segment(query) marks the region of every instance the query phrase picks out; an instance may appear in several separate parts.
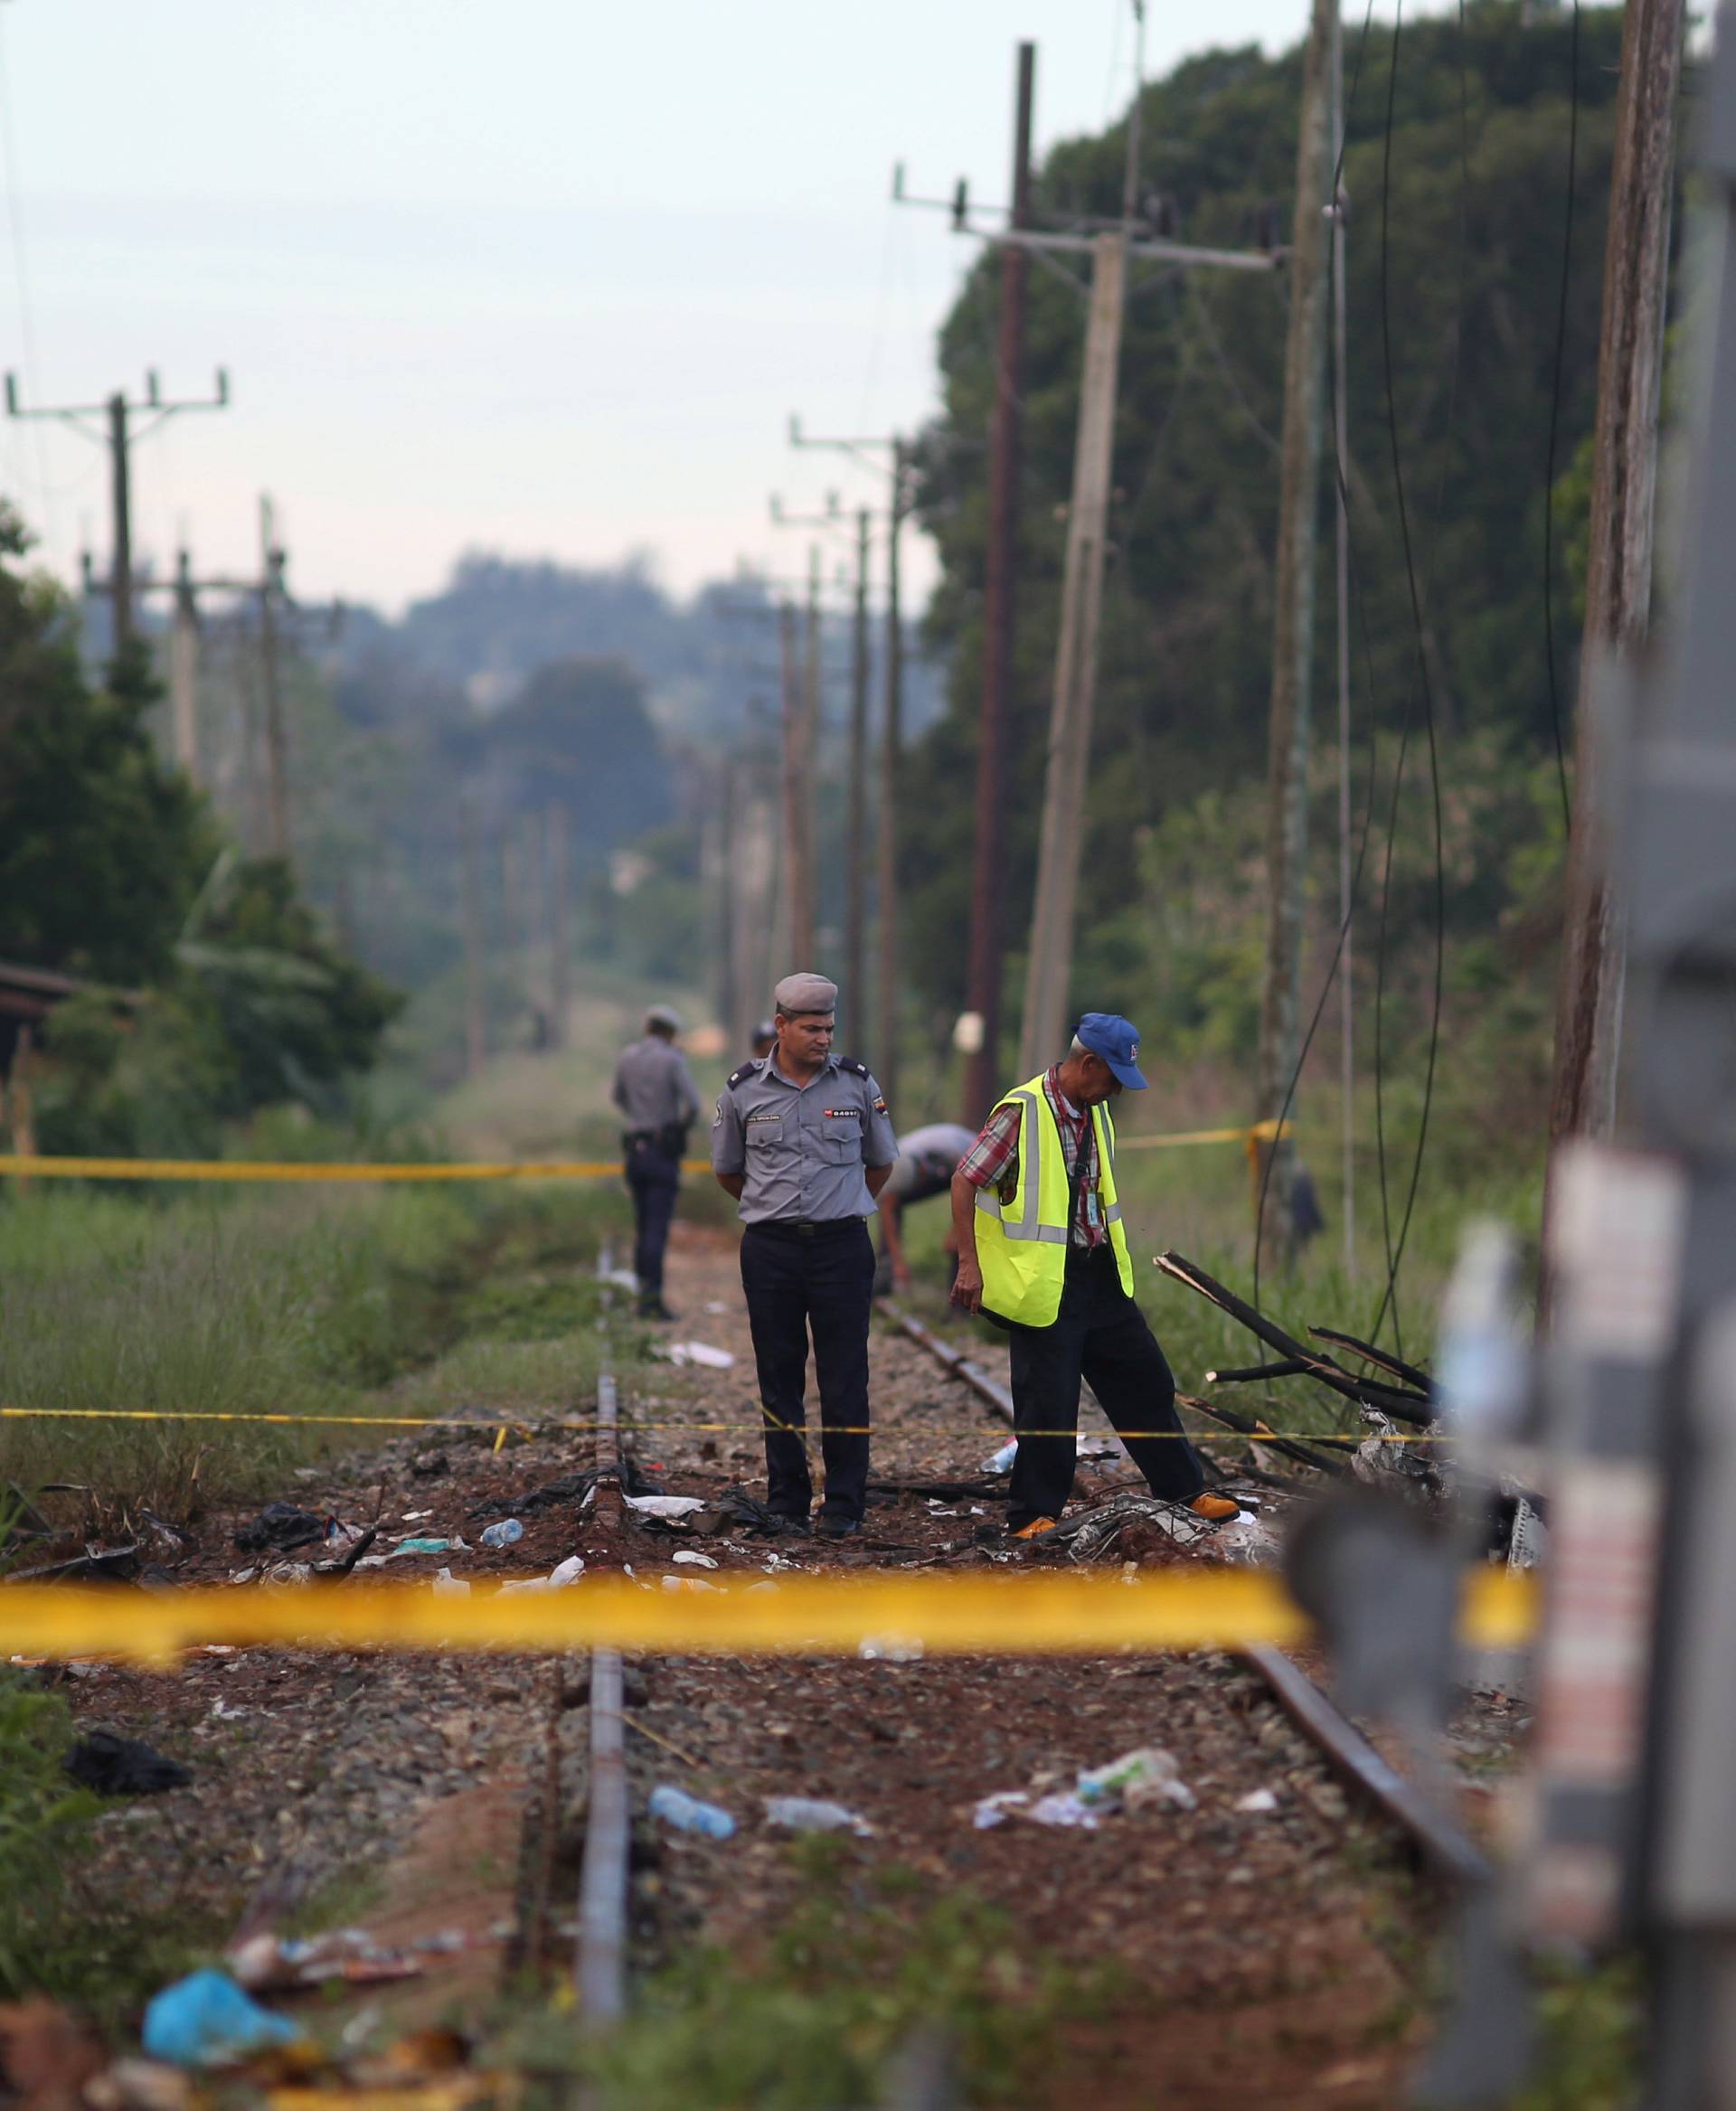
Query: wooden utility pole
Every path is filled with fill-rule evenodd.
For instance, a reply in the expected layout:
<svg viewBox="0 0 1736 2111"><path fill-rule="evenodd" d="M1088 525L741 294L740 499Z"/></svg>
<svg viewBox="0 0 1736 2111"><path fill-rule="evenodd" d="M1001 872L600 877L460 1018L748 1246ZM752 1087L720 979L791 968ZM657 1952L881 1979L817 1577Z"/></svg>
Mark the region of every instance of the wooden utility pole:
<svg viewBox="0 0 1736 2111"><path fill-rule="evenodd" d="M1012 687L1017 604L1018 541L1028 252L1014 244L1003 249L995 398L990 439L988 544L985 584L983 674L979 723L967 1006L980 1020L980 1041L967 1064L962 1118L972 1126L984 1119L1000 1086L999 1050L1005 923L1003 909L1007 787L1005 747ZM1010 226L1028 229L1031 214L1030 165L1036 46L1025 41L1019 45Z"/></svg>
<svg viewBox="0 0 1736 2111"><path fill-rule="evenodd" d="M1332 174L1331 65L1338 0L1315 0L1303 61L1287 343L1269 729L1267 850L1269 907L1258 1067L1258 1119L1275 1120L1283 1111L1295 1073L1299 1039L1301 948L1305 891L1315 573L1328 310L1326 239ZM1286 1247L1289 1243L1293 1147L1286 1137L1278 1142L1270 1190Z"/></svg>
<svg viewBox="0 0 1736 2111"><path fill-rule="evenodd" d="M117 391L100 404L52 407L23 407L19 401L15 374L7 372L5 380L7 415L15 419L47 418L62 421L107 446L110 455L111 561L108 590L112 605L112 646L117 655L135 636L130 504L130 448L178 412L225 409L230 401L227 372L219 368L213 398L169 401L163 399L156 372L147 372L146 397L137 402ZM134 430L131 421L136 414L150 419L142 430Z"/></svg>
<svg viewBox="0 0 1736 2111"><path fill-rule="evenodd" d="M891 1102L895 1095L899 1063L899 885L898 859L903 671L900 542L907 505L908 449L901 438L892 441L892 497L889 520L884 702L882 740L876 862L878 921L877 1043L875 1070L883 1096Z"/></svg>
<svg viewBox="0 0 1736 2111"><path fill-rule="evenodd" d="M567 806L558 800L551 802L547 810L548 885L550 908L549 936L551 949L551 1041L555 1051L567 1047L571 1005L571 958L569 819Z"/></svg>
<svg viewBox="0 0 1736 2111"><path fill-rule="evenodd" d="M808 826L811 809L810 757L806 735L807 719L802 673L798 663L794 605L787 599L779 608L782 712L782 784L785 893L788 906L789 970L813 966L814 918L812 848Z"/></svg>
<svg viewBox="0 0 1736 2111"><path fill-rule="evenodd" d="M267 751L269 847L273 857L287 860L291 856L287 733L280 691L277 601L281 590L284 553L276 542L272 503L264 494L259 502L261 557L259 589L260 673Z"/></svg>
<svg viewBox="0 0 1736 2111"><path fill-rule="evenodd" d="M1118 366L1126 288L1126 235L1118 230L1095 237L1090 304L1085 344L1038 867L1020 1051L1020 1072L1033 1074L1063 1053L1085 794L1097 678L1098 636L1110 484Z"/></svg>
<svg viewBox="0 0 1736 2111"><path fill-rule="evenodd" d="M846 792L845 925L844 966L845 1005L854 1037L860 1040L858 1026L866 1018L866 844L870 655L868 591L872 514L864 506L856 513L856 560L852 648L852 673Z"/></svg>
<svg viewBox="0 0 1736 2111"><path fill-rule="evenodd" d="M1608 1136L1615 1126L1626 948L1624 931L1609 888L1605 835L1609 790L1600 777L1597 686L1612 655L1637 653L1647 635L1653 565L1656 460L1683 20L1681 0L1628 0L1624 24L1604 274L1584 628L1575 730L1573 804L1568 851L1566 917L1558 986L1550 1128L1552 1145L1570 1136Z"/></svg>
<svg viewBox="0 0 1736 2111"><path fill-rule="evenodd" d="M201 781L198 745L198 621L196 601L188 552L178 552L169 649L171 721L175 759L177 766L196 785Z"/></svg>
<svg viewBox="0 0 1736 2111"><path fill-rule="evenodd" d="M486 1059L486 1034L483 983L483 938L476 815L471 802L467 798L461 806L461 913L463 949L465 1041L467 1073L473 1077L480 1072Z"/></svg>

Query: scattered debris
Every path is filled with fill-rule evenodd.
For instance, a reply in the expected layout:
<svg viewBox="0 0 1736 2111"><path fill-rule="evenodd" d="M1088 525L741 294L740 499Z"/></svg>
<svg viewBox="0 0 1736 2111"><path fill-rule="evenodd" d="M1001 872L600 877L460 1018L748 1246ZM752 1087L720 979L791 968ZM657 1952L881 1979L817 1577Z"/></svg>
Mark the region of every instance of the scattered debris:
<svg viewBox="0 0 1736 2111"><path fill-rule="evenodd" d="M685 1518L706 1507L703 1499L699 1497L660 1494L626 1494L623 1498L628 1508L642 1515L665 1519Z"/></svg>
<svg viewBox="0 0 1736 2111"><path fill-rule="evenodd" d="M848 1831L862 1838L872 1837L875 1830L863 1816L835 1802L791 1796L764 1798L765 1818L769 1824L801 1832Z"/></svg>
<svg viewBox="0 0 1736 2111"><path fill-rule="evenodd" d="M0 2006L0 2088L24 2111L77 2111L84 2087L108 2064L106 2051L93 2027L53 2001L40 1995Z"/></svg>
<svg viewBox="0 0 1736 2111"><path fill-rule="evenodd" d="M105 1547L90 1541L80 1555L26 1570L13 1570L6 1579L11 1582L36 1582L131 1581L138 1576L140 1547L137 1541L116 1547Z"/></svg>
<svg viewBox="0 0 1736 2111"><path fill-rule="evenodd" d="M1278 1808L1278 1797L1270 1788L1260 1787L1239 1798L1234 1806L1238 1812L1253 1814L1261 1814L1272 1812Z"/></svg>
<svg viewBox="0 0 1736 2111"><path fill-rule="evenodd" d="M465 1547L462 1540L454 1541L442 1537L424 1537L412 1535L400 1541L394 1549L392 1558L404 1555L438 1554Z"/></svg>
<svg viewBox="0 0 1736 2111"><path fill-rule="evenodd" d="M472 1586L468 1580L454 1577L449 1567L443 1567L437 1571L432 1587L432 1594L437 1597L467 1597L471 1592Z"/></svg>
<svg viewBox="0 0 1736 2111"><path fill-rule="evenodd" d="M141 1742L100 1729L88 1731L68 1752L63 1761L64 1770L79 1784L103 1796L133 1796L162 1793L188 1784L193 1778L188 1769Z"/></svg>
<svg viewBox="0 0 1736 2111"><path fill-rule="evenodd" d="M670 1593L682 1593L717 1592L720 1588L701 1579L665 1574L660 1579L661 1589Z"/></svg>
<svg viewBox="0 0 1736 2111"><path fill-rule="evenodd" d="M655 1352L674 1364L719 1370L732 1369L736 1360L732 1352L702 1343L689 1341L661 1345Z"/></svg>
<svg viewBox="0 0 1736 2111"><path fill-rule="evenodd" d="M142 2034L143 2048L150 2057L181 2067L204 2067L226 2064L269 2048L291 2043L305 2035L298 2024L263 2009L227 1974L206 1967L159 1992L146 2006Z"/></svg>
<svg viewBox="0 0 1736 2111"><path fill-rule="evenodd" d="M449 1457L445 1449L421 1453L410 1462L409 1471L417 1477L429 1478L446 1475L451 1471Z"/></svg>
<svg viewBox="0 0 1736 2111"><path fill-rule="evenodd" d="M683 1549L675 1552L672 1559L675 1563L699 1566L710 1569L716 1569L721 1566L715 1558L692 1549Z"/></svg>
<svg viewBox="0 0 1736 2111"><path fill-rule="evenodd" d="M1126 1491L1071 1515L1033 1544L1031 1550L1046 1556L1062 1556L1077 1561L1090 1561L1113 1553L1127 1527L1139 1523L1153 1528L1183 1548L1212 1536L1218 1528L1182 1504L1173 1503L1140 1492Z"/></svg>
<svg viewBox="0 0 1736 2111"><path fill-rule="evenodd" d="M577 1582L585 1571L586 1563L580 1556L574 1554L563 1559L551 1572L547 1581L552 1588L561 1588Z"/></svg>
<svg viewBox="0 0 1736 2111"><path fill-rule="evenodd" d="M516 1517L510 1517L486 1528L480 1535L480 1544L486 1548L499 1549L514 1544L524 1538L524 1526Z"/></svg>
<svg viewBox="0 0 1736 2111"><path fill-rule="evenodd" d="M287 1551L326 1540L333 1521L287 1503L274 1502L266 1505L255 1518L234 1531L232 1544L241 1552Z"/></svg>
<svg viewBox="0 0 1736 2111"><path fill-rule="evenodd" d="M693 1798L676 1787L660 1785L652 1790L648 1805L651 1814L680 1831L720 1840L730 1838L736 1831L736 1821L731 1814L719 1806Z"/></svg>
<svg viewBox="0 0 1736 2111"><path fill-rule="evenodd" d="M1196 1806L1196 1797L1182 1780L1173 1755L1160 1747L1137 1748L1097 1768L1079 1774L1076 1792L1082 1804L1093 1808L1121 1806L1132 1810L1165 1800L1189 1811Z"/></svg>
<svg viewBox="0 0 1736 2111"><path fill-rule="evenodd" d="M82 2099L90 2111L188 2111L194 2099L191 2079L180 2069L163 2062L136 2058L119 2059L86 2084Z"/></svg>

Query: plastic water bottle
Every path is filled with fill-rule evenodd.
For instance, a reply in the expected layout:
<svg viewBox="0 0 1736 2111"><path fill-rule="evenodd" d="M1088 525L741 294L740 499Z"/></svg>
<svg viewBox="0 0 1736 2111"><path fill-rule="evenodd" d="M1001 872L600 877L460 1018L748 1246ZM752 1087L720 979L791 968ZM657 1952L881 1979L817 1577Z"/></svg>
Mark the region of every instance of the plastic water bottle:
<svg viewBox="0 0 1736 2111"><path fill-rule="evenodd" d="M661 1785L654 1789L649 1799L649 1810L654 1816L663 1819L677 1830L720 1840L732 1836L737 1825L731 1814L721 1807L700 1801L672 1786Z"/></svg>
<svg viewBox="0 0 1736 2111"><path fill-rule="evenodd" d="M486 1527L480 1536L480 1543L486 1548L498 1549L514 1544L524 1537L524 1528L521 1522L515 1518L509 1518Z"/></svg>

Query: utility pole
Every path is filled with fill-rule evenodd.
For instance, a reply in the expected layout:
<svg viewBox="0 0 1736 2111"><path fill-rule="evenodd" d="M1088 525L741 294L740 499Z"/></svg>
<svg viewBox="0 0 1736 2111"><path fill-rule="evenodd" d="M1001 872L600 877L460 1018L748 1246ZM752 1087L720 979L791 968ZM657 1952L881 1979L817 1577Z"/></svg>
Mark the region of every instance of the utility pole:
<svg viewBox="0 0 1736 2111"><path fill-rule="evenodd" d="M463 950L465 1041L467 1075L474 1077L481 1071L486 1059L486 1034L483 985L483 935L476 815L473 802L467 796L461 802L461 917Z"/></svg>
<svg viewBox="0 0 1736 2111"><path fill-rule="evenodd" d="M1349 472L1347 363L1347 258L1348 202L1341 179L1346 129L1344 88L1342 6L1335 6L1333 15L1332 74L1334 193L1330 209L1333 272L1335 598L1338 726L1337 780L1340 942L1341 1103L1344 1257L1348 1281L1356 1277L1355 1203L1354 1013L1351 768L1349 553Z"/></svg>
<svg viewBox="0 0 1736 2111"><path fill-rule="evenodd" d="M1130 106L1121 213L1110 222L1080 220L1066 232L1012 225L992 231L974 224L967 187L961 180L949 202L906 195L902 165L893 172L894 202L947 210L954 231L1031 252L1065 272L1060 259L1067 253L1090 255L1092 272L1051 722L1037 893L1033 905L1020 1056L1023 1067L1035 1070L1055 1060L1064 1032L1095 691L1120 334L1133 261L1150 259L1166 278L1176 266L1270 271L1282 260L1282 251L1222 250L1182 243L1155 233L1142 215L1138 193L1143 92L1144 0L1133 0L1138 45L1138 87Z"/></svg>
<svg viewBox="0 0 1736 2111"><path fill-rule="evenodd" d="M979 723L967 1006L980 1021L980 1040L966 1068L963 1119L971 1126L984 1120L1000 1084L999 1047L1003 963L1006 784L1005 740L1012 689L1017 606L1018 544L1028 252L1010 244L1002 252L995 400L990 440L988 542L985 586L983 675ZM1019 44L1010 227L1022 231L1031 221L1031 152L1036 47L1027 41Z"/></svg>
<svg viewBox="0 0 1736 2111"><path fill-rule="evenodd" d="M782 707L782 784L786 891L788 914L788 944L792 965L813 965L815 928L811 823L811 757L807 740L803 677L797 653L796 608L788 598L779 608L779 637Z"/></svg>
<svg viewBox="0 0 1736 2111"><path fill-rule="evenodd" d="M852 1027L866 1017L866 842L870 656L868 593L872 514L864 506L856 512L856 551L846 793L846 862L844 964L848 1013Z"/></svg>
<svg viewBox="0 0 1736 2111"><path fill-rule="evenodd" d="M280 692L275 602L280 589L285 555L276 543L272 504L263 494L259 502L260 569L259 589L261 684L267 747L269 842L272 856L286 860L290 856L287 737Z"/></svg>
<svg viewBox="0 0 1736 2111"><path fill-rule="evenodd" d="M547 811L548 881L550 903L549 933L551 950L551 1032L552 1047L558 1051L567 1046L571 1002L570 869L567 806L558 799L550 803Z"/></svg>
<svg viewBox="0 0 1736 2111"><path fill-rule="evenodd" d="M899 909L898 900L899 787L902 729L903 640L901 622L900 538L903 523L913 507L912 465L910 446L899 434L884 438L823 438L806 435L797 418L790 417L789 441L795 448L821 448L844 453L889 476L885 667L876 843L877 945L876 1047L873 1068L889 1102L895 1094L898 1066Z"/></svg>
<svg viewBox="0 0 1736 2111"><path fill-rule="evenodd" d="M169 651L172 740L176 766L196 785L201 781L197 723L198 659L198 617L188 551L178 551Z"/></svg>
<svg viewBox="0 0 1736 2111"><path fill-rule="evenodd" d="M1259 1120L1275 1120L1284 1113L1297 1060L1306 864L1315 571L1328 311L1326 240L1332 170L1331 66L1338 0L1314 0L1302 74L1286 357L1269 726L1267 842L1268 921L1257 1079ZM1294 1146L1287 1135L1273 1141L1271 1193L1277 1205L1282 1249L1291 1249Z"/></svg>
<svg viewBox="0 0 1736 2111"><path fill-rule="evenodd" d="M133 601L135 588L131 553L130 448L177 413L227 408L230 400L227 371L219 367L212 398L168 401L162 397L156 371L147 372L146 397L134 402L120 390L98 405L25 407L19 402L16 375L8 371L5 382L7 415L16 419L54 419L108 446L110 454L111 564L108 590L112 604L112 646L117 656L135 636ZM142 430L133 430L130 420L137 414L151 420ZM94 431L88 420L101 419L101 426Z"/></svg>
<svg viewBox="0 0 1736 2111"><path fill-rule="evenodd" d="M1652 577L1657 443L1683 17L1681 0L1630 0L1625 15L1605 262L1584 627L1574 747L1574 795L1568 849L1566 919L1558 986L1550 1135L1552 1145L1570 1136L1609 1136L1615 1126L1626 940L1609 888L1606 838L1610 787L1603 780L1596 690L1611 653L1636 654L1648 633Z"/></svg>

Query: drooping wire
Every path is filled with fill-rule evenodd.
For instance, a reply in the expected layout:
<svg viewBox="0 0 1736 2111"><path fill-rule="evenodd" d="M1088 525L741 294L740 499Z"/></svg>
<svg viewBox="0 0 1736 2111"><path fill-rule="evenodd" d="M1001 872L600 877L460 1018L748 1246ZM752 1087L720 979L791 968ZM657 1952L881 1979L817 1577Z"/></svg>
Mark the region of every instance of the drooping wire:
<svg viewBox="0 0 1736 2111"><path fill-rule="evenodd" d="M1554 585L1553 537L1556 467L1576 203L1576 173L1580 94L1579 85L1580 0L1572 0L1570 38L1570 104L1565 205L1547 448L1543 529L1543 580L1546 675L1560 795L1564 829L1571 827L1571 807L1554 638Z"/></svg>

